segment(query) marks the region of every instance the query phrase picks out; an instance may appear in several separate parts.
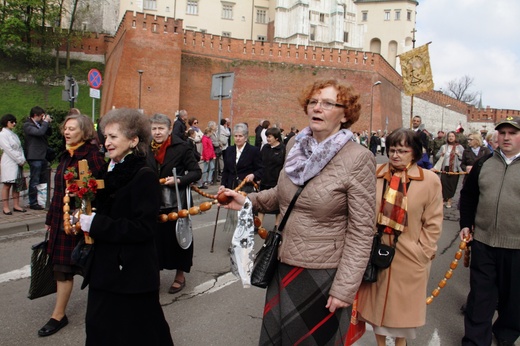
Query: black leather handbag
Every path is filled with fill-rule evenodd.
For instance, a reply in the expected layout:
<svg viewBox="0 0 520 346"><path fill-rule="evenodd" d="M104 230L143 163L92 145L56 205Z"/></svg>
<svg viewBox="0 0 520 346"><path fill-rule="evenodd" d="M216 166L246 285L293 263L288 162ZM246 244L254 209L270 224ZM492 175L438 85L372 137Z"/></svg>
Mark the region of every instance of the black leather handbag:
<svg viewBox="0 0 520 346"><path fill-rule="evenodd" d="M293 208L296 201L305 185L299 187L290 203L286 212L278 227L277 231L270 231L264 244L255 257L251 277L251 284L256 287L265 288L269 285L273 278L279 261L278 258L278 248L282 240L282 231L285 226L288 217Z"/></svg>
<svg viewBox="0 0 520 346"><path fill-rule="evenodd" d="M49 232L46 232L44 241L41 242L32 246L31 265L31 274L30 285L28 294L28 298L32 300L38 298L57 292L57 285L54 279L53 266L47 253L48 235Z"/></svg>
<svg viewBox="0 0 520 346"><path fill-rule="evenodd" d="M381 242L382 231L378 229L378 233L374 236L370 258L367 265L362 281L365 282L370 282L372 283L377 281L377 275L380 269L384 269L388 268L391 264L393 260L395 254L395 250L400 232L396 232L394 236L394 241L393 245L386 245Z"/></svg>

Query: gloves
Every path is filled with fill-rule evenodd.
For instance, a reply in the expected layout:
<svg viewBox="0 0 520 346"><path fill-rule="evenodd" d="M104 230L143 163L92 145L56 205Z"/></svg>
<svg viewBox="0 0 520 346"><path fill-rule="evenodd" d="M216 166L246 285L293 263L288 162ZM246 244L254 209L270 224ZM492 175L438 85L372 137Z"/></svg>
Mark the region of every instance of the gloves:
<svg viewBox="0 0 520 346"><path fill-rule="evenodd" d="M95 217L96 213L92 213L91 215L81 214L79 222L80 222L81 228L84 232L90 232L91 225L94 217Z"/></svg>

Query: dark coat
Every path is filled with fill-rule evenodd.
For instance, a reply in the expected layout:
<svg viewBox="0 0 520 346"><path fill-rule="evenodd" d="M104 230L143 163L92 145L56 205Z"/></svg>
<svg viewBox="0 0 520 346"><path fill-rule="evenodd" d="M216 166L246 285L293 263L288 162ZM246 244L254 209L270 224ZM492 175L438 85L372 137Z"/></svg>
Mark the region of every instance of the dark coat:
<svg viewBox="0 0 520 346"><path fill-rule="evenodd" d="M202 175L200 167L194 156L193 150L189 143L182 140L175 136L171 136L171 144L166 150L165 158L162 165L158 164L150 148L146 159L146 165L151 168L157 175L158 179L173 176L173 169L175 166L177 175L180 181L179 188L180 193L183 199L183 207L186 208L185 195L185 187L194 182L198 181ZM164 203L161 204L161 211L168 212L177 207L176 195L174 186L170 186L162 185L163 203L165 197L173 198L173 205L169 208L164 208Z"/></svg>
<svg viewBox="0 0 520 346"><path fill-rule="evenodd" d="M224 166L222 174L221 184L227 188L234 188L249 174L253 173L255 177L254 180L257 181L261 180L263 175L263 165L259 148L246 143L240 157L239 161L236 164L236 145L228 147L224 152Z"/></svg>
<svg viewBox="0 0 520 346"><path fill-rule="evenodd" d="M63 198L65 195L65 187L64 174L68 167L74 167L78 172L78 161L86 159L93 177L100 178L106 170L106 163L103 156L97 147L89 143L88 142L76 149L72 157L67 151L62 153L54 178L54 187L53 194L50 206L46 216L46 225L50 225L51 232L49 237L48 252L52 257L52 262L55 264L70 265L71 253L80 238L72 235L66 235L63 230ZM75 199L71 198L69 205L72 211L75 207ZM92 202L95 206L96 199Z"/></svg>
<svg viewBox="0 0 520 346"><path fill-rule="evenodd" d="M185 122L178 117L174 124L173 128L172 133L173 136L179 138L184 141L188 140L187 139L186 133L187 129L187 126Z"/></svg>
<svg viewBox="0 0 520 346"><path fill-rule="evenodd" d="M276 186L279 176L279 174L284 165L286 153L285 146L282 142L281 144L273 148L269 145L264 145L261 150L262 162L264 169L261 181L262 188L270 188Z"/></svg>
<svg viewBox="0 0 520 346"><path fill-rule="evenodd" d="M37 126L31 118L27 118L23 125L24 138L25 140L24 142L25 156L27 160L45 160L47 152L48 144L47 137L52 134L52 129L49 122L42 121L40 127Z"/></svg>
<svg viewBox="0 0 520 346"><path fill-rule="evenodd" d="M165 157L162 165L158 164L150 150L147 157L147 166L152 168L160 179L173 175L172 171L175 166L180 182L179 189L183 208L187 209L186 187L192 183L197 181L201 176L201 170L193 154L193 149L190 144L172 136L172 142L166 150ZM189 272L193 262L193 244L187 249L182 249L179 245L175 235L176 221L170 221L163 223L156 223L156 245L159 261L160 269L179 269L185 272ZM161 189L162 195L160 213L167 214L173 210L177 211L178 209L175 186L161 185Z"/></svg>
<svg viewBox="0 0 520 346"><path fill-rule="evenodd" d="M156 175L150 168L145 166L145 159L130 154L126 156L123 162L115 165L114 169L105 175L105 189L99 191L97 215L93 218L90 233L95 242L95 251L91 269L88 276L90 280L90 288L108 292L130 294L153 292L159 290L159 268L154 239L156 221L160 203L160 186Z"/></svg>
<svg viewBox="0 0 520 346"><path fill-rule="evenodd" d="M466 171L467 166L473 166L476 161L482 157L488 155L492 152L486 147L482 145L479 149L478 155L475 155L472 149L468 148L463 151L462 158L460 164L460 166L463 172L467 172Z"/></svg>

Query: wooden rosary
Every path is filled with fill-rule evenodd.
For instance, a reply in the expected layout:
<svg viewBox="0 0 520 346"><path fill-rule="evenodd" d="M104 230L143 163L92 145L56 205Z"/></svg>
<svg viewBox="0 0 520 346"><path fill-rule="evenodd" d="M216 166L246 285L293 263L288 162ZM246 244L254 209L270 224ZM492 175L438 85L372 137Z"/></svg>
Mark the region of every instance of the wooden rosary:
<svg viewBox="0 0 520 346"><path fill-rule="evenodd" d="M158 217L158 221L162 223L170 221L175 221L179 218L184 218L189 216L187 215L196 215L202 212L210 210L213 205L218 203L222 205L228 204L233 199L224 194L212 195L201 190L193 184L190 188L202 196L213 200L210 202L203 202L198 206L194 206L188 209L182 209L177 212L173 211L167 214L160 214ZM254 226L258 229L258 233L264 240L268 232L265 228L261 226L261 222L259 218L255 216L254 219ZM243 188L247 182L244 179L233 191L246 195L244 192L238 191ZM258 190L258 185L252 181L250 183ZM160 180L161 184L166 180Z"/></svg>
<svg viewBox="0 0 520 346"><path fill-rule="evenodd" d="M469 266L469 260L470 252L469 248L467 244L469 239L465 238L466 239L462 240L452 262L450 264L450 269L445 273L445 277L438 283L438 287L433 290L431 294L426 300L426 304L428 305L432 303L435 297L439 295L441 289L447 284L447 280L451 278L453 274L453 270L457 269L458 262L462 257L462 251L466 250L465 251L464 260L464 266L467 267Z"/></svg>

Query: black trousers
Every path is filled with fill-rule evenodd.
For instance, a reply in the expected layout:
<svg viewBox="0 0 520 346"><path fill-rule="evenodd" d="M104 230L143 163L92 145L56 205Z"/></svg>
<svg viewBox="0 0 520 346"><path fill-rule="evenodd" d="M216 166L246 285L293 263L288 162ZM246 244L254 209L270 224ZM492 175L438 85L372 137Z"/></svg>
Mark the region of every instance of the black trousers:
<svg viewBox="0 0 520 346"><path fill-rule="evenodd" d="M465 334L462 340L462 345L476 345L489 346L492 342L492 333L499 339L514 342L520 335L520 249L513 249L495 248L474 240L472 244L472 252L470 268L470 288L465 315ZM496 321L492 325L495 309L499 313Z"/></svg>

